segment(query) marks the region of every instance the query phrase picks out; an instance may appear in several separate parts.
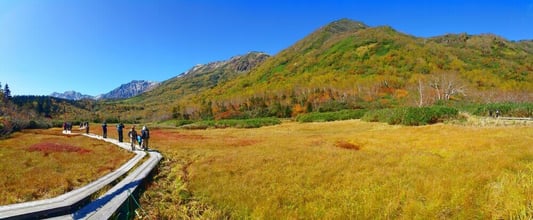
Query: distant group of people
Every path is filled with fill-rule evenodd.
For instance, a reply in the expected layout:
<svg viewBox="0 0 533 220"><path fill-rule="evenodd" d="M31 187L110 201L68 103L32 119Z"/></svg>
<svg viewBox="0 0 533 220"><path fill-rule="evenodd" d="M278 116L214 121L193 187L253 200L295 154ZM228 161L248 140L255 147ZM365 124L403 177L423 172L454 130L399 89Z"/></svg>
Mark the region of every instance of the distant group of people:
<svg viewBox="0 0 533 220"><path fill-rule="evenodd" d="M66 134L72 134L72 129L73 125L72 122L64 122L63 125L63 133ZM85 130L88 135L89 131L89 122L81 122L79 128L81 129L79 130L85 129Z"/></svg>
<svg viewBox="0 0 533 220"><path fill-rule="evenodd" d="M134 124L128 133L128 137L130 138L130 142L132 149L132 151L135 150L135 146L138 145L140 149L144 150L148 150L148 145L150 136L149 129L145 126L144 125L141 131L141 135L140 133L139 135L135 129L135 125ZM117 126L118 140L119 142L123 142L123 131L125 127L123 123L118 123ZM107 136L107 125L105 121L102 125L103 135L105 139Z"/></svg>
<svg viewBox="0 0 533 220"><path fill-rule="evenodd" d="M494 117L496 118L500 117L501 113L499 109L496 109L493 113L493 110L489 110L489 115L490 117Z"/></svg>
<svg viewBox="0 0 533 220"><path fill-rule="evenodd" d="M64 122L63 125L63 134L71 134L72 128L72 123L70 122Z"/></svg>
<svg viewBox="0 0 533 220"><path fill-rule="evenodd" d="M138 134L136 130L135 131L135 126L134 124L128 133L128 137L130 138L131 148L132 146L132 151L135 150L135 145L138 144L139 148L146 151L147 149L148 151L148 145L150 136L149 129L145 126L142 127L141 134Z"/></svg>
<svg viewBox="0 0 533 220"><path fill-rule="evenodd" d="M129 129L128 136L130 138L131 148L132 146L132 151L135 150L135 146L138 145L140 149L144 150L148 150L148 146L150 135L149 129L144 125L139 135L135 129L135 125L134 124L130 130ZM119 123L116 127L117 127L118 139L119 142L123 142L123 131L125 127L123 123ZM63 134L71 134L72 126L72 122L63 122ZM106 139L108 135L107 123L104 121L102 125L102 137ZM80 125L80 130L85 129L86 134L90 133L89 132L89 122L81 122Z"/></svg>

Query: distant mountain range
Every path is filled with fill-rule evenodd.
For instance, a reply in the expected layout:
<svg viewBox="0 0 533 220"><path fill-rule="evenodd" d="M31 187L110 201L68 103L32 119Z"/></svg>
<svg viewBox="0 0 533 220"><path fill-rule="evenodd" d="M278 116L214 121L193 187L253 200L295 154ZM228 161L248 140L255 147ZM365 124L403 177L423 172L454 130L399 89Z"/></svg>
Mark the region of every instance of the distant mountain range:
<svg viewBox="0 0 533 220"><path fill-rule="evenodd" d="M49 95L53 97L71 100L93 99L97 100L102 99L121 99L130 98L151 90L157 87L161 83L142 80L134 80L128 83L123 84L117 88L107 93L97 96L85 95L75 91L67 91L63 93L59 93L55 92Z"/></svg>
<svg viewBox="0 0 533 220"><path fill-rule="evenodd" d="M76 100L89 99L93 99L96 97L89 95L85 95L79 92L73 91L66 91L62 93L55 92L49 95L52 97L61 98L61 99Z"/></svg>

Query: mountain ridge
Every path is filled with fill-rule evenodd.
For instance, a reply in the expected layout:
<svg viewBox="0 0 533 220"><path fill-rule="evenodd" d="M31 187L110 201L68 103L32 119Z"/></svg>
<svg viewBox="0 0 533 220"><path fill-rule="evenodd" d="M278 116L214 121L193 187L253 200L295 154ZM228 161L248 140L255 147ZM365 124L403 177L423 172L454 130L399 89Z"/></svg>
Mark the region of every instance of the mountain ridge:
<svg viewBox="0 0 533 220"><path fill-rule="evenodd" d="M72 91L66 91L62 93L54 92L49 95L49 96L57 98L65 99L70 100L74 100L76 101L84 99L92 99L96 98L94 96L82 94L82 93L71 90Z"/></svg>
<svg viewBox="0 0 533 220"><path fill-rule="evenodd" d="M133 80L133 81L121 85L115 89L105 94L96 97L96 99L119 99L130 98L141 94L145 92L150 91L159 86L160 82L156 82L141 80Z"/></svg>
<svg viewBox="0 0 533 220"><path fill-rule="evenodd" d="M107 93L98 95L96 96L86 95L79 92L73 91L66 91L62 93L54 92L48 96L59 98L78 101L78 100L87 99L97 100L104 99L121 99L130 98L143 93L152 90L160 84L156 82L142 80L132 80L131 82L123 84Z"/></svg>

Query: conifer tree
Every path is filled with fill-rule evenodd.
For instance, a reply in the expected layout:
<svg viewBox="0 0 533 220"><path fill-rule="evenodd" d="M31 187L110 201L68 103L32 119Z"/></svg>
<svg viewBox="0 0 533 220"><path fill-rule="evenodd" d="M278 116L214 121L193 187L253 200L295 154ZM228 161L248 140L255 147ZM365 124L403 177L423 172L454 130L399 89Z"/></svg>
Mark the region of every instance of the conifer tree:
<svg viewBox="0 0 533 220"><path fill-rule="evenodd" d="M4 88L4 92L3 90L5 100L7 100L11 99L11 92L7 83L6 83Z"/></svg>

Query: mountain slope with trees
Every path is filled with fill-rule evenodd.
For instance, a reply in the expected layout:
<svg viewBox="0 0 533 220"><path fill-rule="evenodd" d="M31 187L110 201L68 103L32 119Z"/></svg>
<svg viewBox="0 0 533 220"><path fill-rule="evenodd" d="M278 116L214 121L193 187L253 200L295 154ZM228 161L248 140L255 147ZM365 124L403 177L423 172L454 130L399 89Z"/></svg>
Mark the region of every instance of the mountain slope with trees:
<svg viewBox="0 0 533 220"><path fill-rule="evenodd" d="M401 106L424 106L436 103L453 102L531 101L533 89L533 58L528 41L512 42L491 34L484 35L452 34L430 38L419 38L401 33L390 27L369 27L359 22L343 19L325 26L268 60L247 74L217 86L188 100L181 100L181 106L198 106L193 110L198 118L207 115L239 115L244 114L251 117L267 116L290 117L304 112L337 110L347 108L377 108Z"/></svg>
<svg viewBox="0 0 533 220"><path fill-rule="evenodd" d="M183 117L187 118L191 117L195 107L184 106L176 103L182 100L189 100L196 95L209 90L220 84L229 82L242 75L246 75L254 68L262 63L270 56L261 52L251 52L247 54L233 57L225 61L218 61L205 64L197 65L186 72L163 82L157 87L150 91L129 99L107 102L100 104L99 113L108 115L106 117L118 118L119 116L130 121L151 120L164 120L179 117Z"/></svg>

